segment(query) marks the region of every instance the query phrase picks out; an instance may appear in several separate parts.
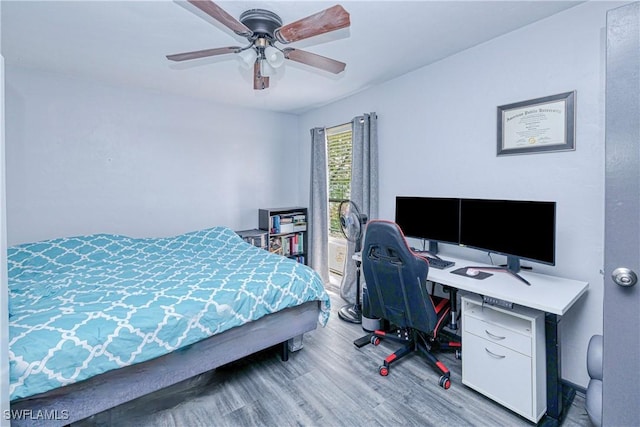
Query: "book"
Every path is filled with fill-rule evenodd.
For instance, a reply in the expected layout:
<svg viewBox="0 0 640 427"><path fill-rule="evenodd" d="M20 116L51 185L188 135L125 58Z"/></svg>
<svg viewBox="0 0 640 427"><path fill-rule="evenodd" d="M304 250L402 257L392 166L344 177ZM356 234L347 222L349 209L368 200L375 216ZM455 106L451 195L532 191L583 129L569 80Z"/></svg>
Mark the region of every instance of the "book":
<svg viewBox="0 0 640 427"><path fill-rule="evenodd" d="M279 230L281 229L280 222L281 219L279 215L276 215L271 217L271 224L272 222L271 229L272 233L276 233L275 234L282 232Z"/></svg>

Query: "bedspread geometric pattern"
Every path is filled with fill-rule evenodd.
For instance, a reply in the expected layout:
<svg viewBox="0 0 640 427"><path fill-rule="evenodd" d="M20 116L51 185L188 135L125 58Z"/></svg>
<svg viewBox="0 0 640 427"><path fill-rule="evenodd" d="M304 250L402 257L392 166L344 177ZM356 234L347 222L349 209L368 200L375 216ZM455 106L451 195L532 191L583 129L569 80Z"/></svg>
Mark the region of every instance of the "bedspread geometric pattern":
<svg viewBox="0 0 640 427"><path fill-rule="evenodd" d="M8 264L10 307L10 391L12 400L40 393L114 369L152 359L226 330L288 307L315 300L321 301L320 323L324 326L328 320L330 302L319 275L310 268L279 255L275 255L246 243L230 229L222 226L167 238L132 238L120 235L102 234L56 239L16 246L8 249Z"/></svg>

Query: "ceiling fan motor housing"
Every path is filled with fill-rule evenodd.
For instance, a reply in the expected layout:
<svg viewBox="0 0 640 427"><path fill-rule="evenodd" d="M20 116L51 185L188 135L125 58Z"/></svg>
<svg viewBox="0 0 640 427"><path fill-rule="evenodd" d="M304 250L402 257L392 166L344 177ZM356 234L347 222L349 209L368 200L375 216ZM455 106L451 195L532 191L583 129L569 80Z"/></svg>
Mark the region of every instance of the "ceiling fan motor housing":
<svg viewBox="0 0 640 427"><path fill-rule="evenodd" d="M278 15L270 11L262 9L253 9L243 12L240 16L240 22L253 31L253 37L266 36L271 39L274 39L275 30L282 26L282 20Z"/></svg>

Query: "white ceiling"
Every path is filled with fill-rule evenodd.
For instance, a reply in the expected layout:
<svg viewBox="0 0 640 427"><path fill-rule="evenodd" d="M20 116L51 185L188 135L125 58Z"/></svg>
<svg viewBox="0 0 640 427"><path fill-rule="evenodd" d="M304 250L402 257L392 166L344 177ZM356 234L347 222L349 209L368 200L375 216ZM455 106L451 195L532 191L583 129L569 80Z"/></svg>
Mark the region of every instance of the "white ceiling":
<svg viewBox="0 0 640 427"><path fill-rule="evenodd" d="M227 46L244 46L247 41L184 2L166 0L140 1L1 1L2 51L6 64L54 71L108 82L209 99L222 103L282 112L299 113L331 102L411 71L579 4L575 1L325 1L220 1L216 3L237 19L244 10L255 8L268 9L278 14L286 24L339 3L351 14L351 27L287 45L346 62L346 71L336 76L289 60L271 80L270 88L262 91L252 90L252 70L242 68L235 54L175 63L167 60L164 55Z"/></svg>

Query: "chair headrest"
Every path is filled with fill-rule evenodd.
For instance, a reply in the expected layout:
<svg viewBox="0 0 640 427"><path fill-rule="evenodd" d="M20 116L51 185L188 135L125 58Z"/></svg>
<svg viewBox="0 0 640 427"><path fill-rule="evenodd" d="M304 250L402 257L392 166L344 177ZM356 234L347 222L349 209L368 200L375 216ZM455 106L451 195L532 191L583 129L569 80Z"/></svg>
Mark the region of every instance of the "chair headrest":
<svg viewBox="0 0 640 427"><path fill-rule="evenodd" d="M401 263L403 259L405 260L416 257L416 254L411 250L401 229L396 223L384 220L373 220L368 223L365 234L365 243L364 248L367 256L372 255L379 258L384 257L392 262ZM389 250L393 247L393 251ZM377 253L370 253L372 251Z"/></svg>

